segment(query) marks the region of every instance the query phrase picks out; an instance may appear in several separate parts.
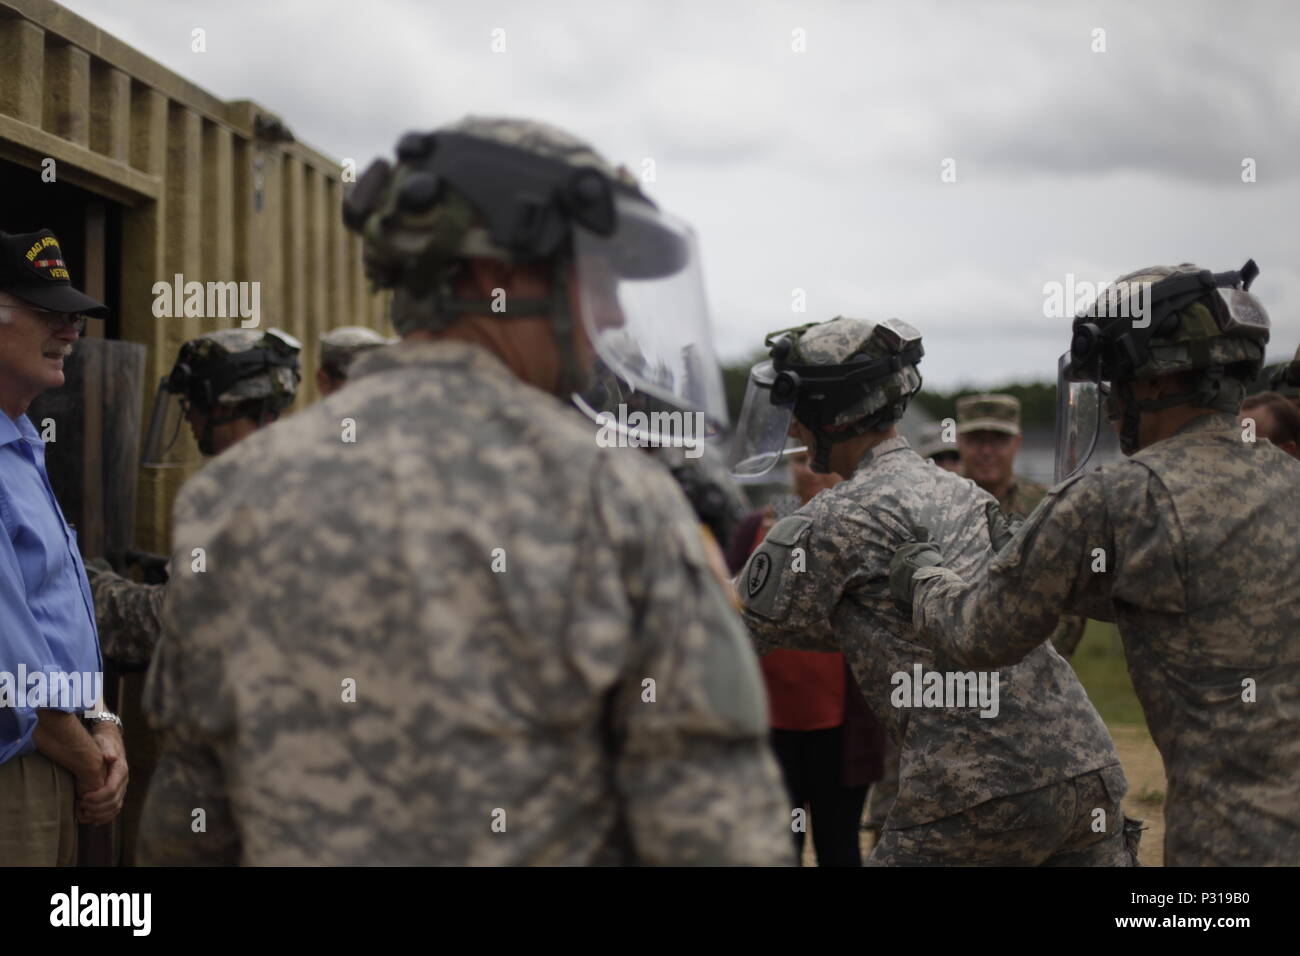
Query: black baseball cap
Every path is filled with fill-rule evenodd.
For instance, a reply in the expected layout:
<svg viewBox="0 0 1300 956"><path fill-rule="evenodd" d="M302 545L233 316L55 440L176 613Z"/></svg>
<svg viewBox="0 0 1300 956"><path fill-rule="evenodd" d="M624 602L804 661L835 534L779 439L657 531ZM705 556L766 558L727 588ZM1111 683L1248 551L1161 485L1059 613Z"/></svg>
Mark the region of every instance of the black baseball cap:
<svg viewBox="0 0 1300 956"><path fill-rule="evenodd" d="M49 229L43 229L33 233L19 234L0 233L0 290L38 307L56 312L80 314L95 318L107 318L109 311L107 307L74 288L57 239Z"/></svg>

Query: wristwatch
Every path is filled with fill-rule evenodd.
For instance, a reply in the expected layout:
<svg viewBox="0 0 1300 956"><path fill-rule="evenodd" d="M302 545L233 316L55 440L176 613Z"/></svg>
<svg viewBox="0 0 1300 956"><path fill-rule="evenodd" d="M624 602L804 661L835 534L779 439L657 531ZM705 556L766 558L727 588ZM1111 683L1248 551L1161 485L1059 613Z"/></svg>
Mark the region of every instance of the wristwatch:
<svg viewBox="0 0 1300 956"><path fill-rule="evenodd" d="M124 730L122 721L117 715L107 711L101 711L97 712L89 712L84 715L84 718L87 723L92 725L97 723L106 722L115 724L120 732Z"/></svg>

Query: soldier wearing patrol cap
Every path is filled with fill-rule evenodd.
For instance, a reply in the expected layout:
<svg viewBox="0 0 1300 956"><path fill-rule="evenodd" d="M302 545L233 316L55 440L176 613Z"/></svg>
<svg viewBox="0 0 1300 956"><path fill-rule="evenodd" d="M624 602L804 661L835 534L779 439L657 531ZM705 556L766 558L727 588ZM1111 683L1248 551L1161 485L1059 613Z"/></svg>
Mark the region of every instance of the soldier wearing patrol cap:
<svg viewBox="0 0 1300 956"><path fill-rule="evenodd" d="M1014 473L1015 460L1023 442L1020 422L1021 410L1019 399L1009 394L980 394L961 397L956 403L957 441L961 464L961 472L995 497L1008 519L1026 518L1047 491L1045 486Z"/></svg>
<svg viewBox="0 0 1300 956"><path fill-rule="evenodd" d="M543 123L473 117L399 142L396 163L374 162L344 201L344 223L362 235L366 271L377 286L393 290L391 317L402 347L370 351L351 366L348 387L232 449L188 482L175 507L174 549L208 548L209 572L175 579L147 704L170 739L146 806L141 858L152 863L382 864L792 863L779 771L767 745L763 691L753 653L705 554L695 518L667 471L646 456L604 448L573 406L595 412L602 399L587 388L595 355L629 390L604 381L599 395L633 394L725 426L725 408L692 234L583 141ZM340 440L341 414L356 422L355 442ZM206 832L192 832L192 808L206 807Z"/></svg>
<svg viewBox="0 0 1300 956"><path fill-rule="evenodd" d="M1300 548L1300 467L1269 441L1246 442L1234 418L1247 384L1260 370L1269 333L1268 314L1248 289L1258 270L1252 260L1239 270L1215 274L1188 264L1144 269L1119 278L1093 308L1075 319L1070 350L1060 359L1057 471L1060 482L986 569L965 572L920 540L900 548L892 564L891 587L900 603L911 602L917 633L947 659L968 667L1004 666L1036 653L1062 612L1115 621L1124 643L1131 678L1167 772L1165 865L1295 865L1300 856L1300 634ZM1115 425L1125 459L1086 471L1104 411ZM1122 306L1140 297L1147 300L1140 318Z"/></svg>
<svg viewBox="0 0 1300 956"><path fill-rule="evenodd" d="M1007 530L995 500L971 482L921 460L894 427L920 386L921 335L905 322L841 318L772 333L766 339L772 358L753 367L733 451L733 471L756 477L782 457L787 432L814 449L814 470L830 469L845 478L772 527L735 581L745 619L760 654L781 648L844 652L869 706L900 747L898 793L868 865L1127 865L1134 861L1119 804L1127 784L1111 739L1069 664L1045 647L997 675L992 706L981 708L974 694L922 695L922 684L954 687L954 676L939 672L939 658L917 641L909 621L889 598L888 570L895 548L922 525L948 561L974 574L984 569Z"/></svg>
<svg viewBox="0 0 1300 956"><path fill-rule="evenodd" d="M925 427L922 433L921 441L917 450L921 457L931 461L937 466L949 471L960 472L961 464L960 452L951 440L945 441L943 435L944 429L939 423Z"/></svg>
<svg viewBox="0 0 1300 956"><path fill-rule="evenodd" d="M1022 444L1020 401L1010 394L981 394L962 397L957 402L957 431L961 462L961 473L995 496L1007 520L1014 523L1026 519L1047 493L1046 486L1014 473L1014 463ZM1065 614L1051 637L1052 646L1065 658L1071 659L1086 631L1086 617Z"/></svg>
<svg viewBox="0 0 1300 956"><path fill-rule="evenodd" d="M327 397L346 383L350 365L358 356L369 350L392 344L396 340L385 338L372 329L361 326L345 326L331 330L320 337L320 365L316 375L316 381L321 397Z"/></svg>

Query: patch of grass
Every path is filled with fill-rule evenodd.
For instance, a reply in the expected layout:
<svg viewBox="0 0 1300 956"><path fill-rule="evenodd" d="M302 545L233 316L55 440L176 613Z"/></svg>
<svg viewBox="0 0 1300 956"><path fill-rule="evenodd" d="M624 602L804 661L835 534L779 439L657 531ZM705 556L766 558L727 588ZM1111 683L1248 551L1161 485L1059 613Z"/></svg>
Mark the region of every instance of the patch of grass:
<svg viewBox="0 0 1300 956"><path fill-rule="evenodd" d="M1156 806L1163 806L1165 798L1164 791L1158 789L1144 788L1131 798L1134 802L1147 805Z"/></svg>
<svg viewBox="0 0 1300 956"><path fill-rule="evenodd" d="M1124 724L1146 728L1145 720L1127 671L1121 640L1113 624L1089 620L1084 636L1074 654L1072 663L1091 700L1107 725Z"/></svg>

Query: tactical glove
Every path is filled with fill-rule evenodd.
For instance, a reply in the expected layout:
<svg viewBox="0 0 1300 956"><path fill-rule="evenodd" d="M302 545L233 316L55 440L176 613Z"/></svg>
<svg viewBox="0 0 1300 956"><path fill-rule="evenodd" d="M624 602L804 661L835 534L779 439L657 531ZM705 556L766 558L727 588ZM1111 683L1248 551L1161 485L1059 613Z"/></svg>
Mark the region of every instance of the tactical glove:
<svg viewBox="0 0 1300 956"><path fill-rule="evenodd" d="M928 540L928 530L924 528L914 529L915 541L905 544L898 548L891 562L889 579L892 597L895 604L910 614L915 584L914 579L916 572L922 568L943 565L943 557L937 546Z"/></svg>

